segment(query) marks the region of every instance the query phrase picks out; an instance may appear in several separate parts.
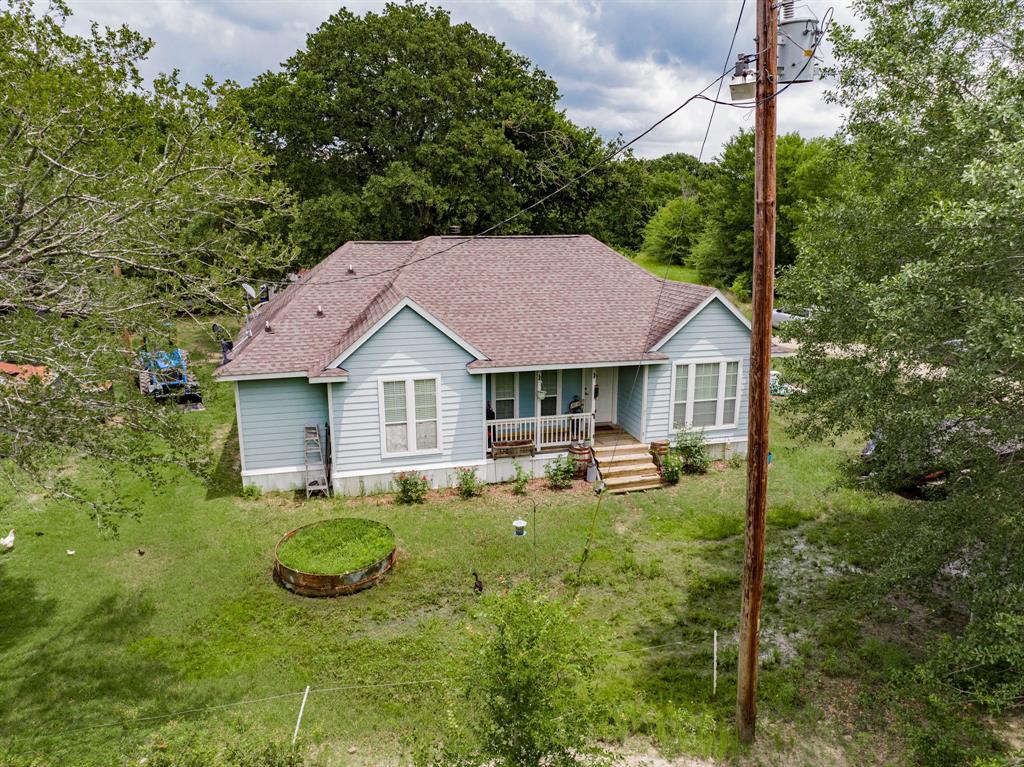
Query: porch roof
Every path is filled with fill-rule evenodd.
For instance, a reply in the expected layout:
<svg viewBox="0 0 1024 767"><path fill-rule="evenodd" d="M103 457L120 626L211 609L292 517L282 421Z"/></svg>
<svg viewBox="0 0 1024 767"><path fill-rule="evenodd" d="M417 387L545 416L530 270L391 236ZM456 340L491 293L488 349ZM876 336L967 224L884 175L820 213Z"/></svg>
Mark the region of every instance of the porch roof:
<svg viewBox="0 0 1024 767"><path fill-rule="evenodd" d="M566 357L554 362L519 364L507 364L500 361L488 360L479 360L471 362L467 366L468 370L473 373L528 371L551 369L565 369L599 367L632 366L636 365L655 364L669 360L668 356L660 352L647 352L641 358L630 359L600 360Z"/></svg>
<svg viewBox="0 0 1024 767"><path fill-rule="evenodd" d="M238 340L232 360L217 371L223 377L304 371L312 378L318 378L402 301L413 301L431 321L477 353L469 364L470 371L510 368L635 364L667 359L650 348L716 291L709 287L661 280L588 235L497 237L430 237L418 242L348 242L251 317L252 336Z"/></svg>

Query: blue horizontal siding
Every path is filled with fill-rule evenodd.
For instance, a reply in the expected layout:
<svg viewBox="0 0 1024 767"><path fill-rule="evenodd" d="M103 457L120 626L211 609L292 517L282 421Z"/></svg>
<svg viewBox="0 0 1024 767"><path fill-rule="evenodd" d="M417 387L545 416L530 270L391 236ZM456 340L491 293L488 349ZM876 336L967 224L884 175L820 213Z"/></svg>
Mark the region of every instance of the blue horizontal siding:
<svg viewBox="0 0 1024 767"><path fill-rule="evenodd" d="M584 399L583 388L583 371L580 369L567 369L562 371L561 386L561 411L564 413L568 412L568 406L574 395Z"/></svg>
<svg viewBox="0 0 1024 767"><path fill-rule="evenodd" d="M322 439L328 415L326 385L309 383L304 377L238 382L237 394L241 425L241 450L246 470L304 466L303 426L315 424L320 427Z"/></svg>
<svg viewBox="0 0 1024 767"><path fill-rule="evenodd" d="M346 381L332 384L335 427L334 471L343 472L409 467L426 468L438 464L476 461L484 458L483 426L484 400L482 376L471 376L465 366L475 358L412 309L404 308L341 364L350 373ZM440 376L442 435L440 453L403 457L382 457L383 442L380 430L378 378L419 374Z"/></svg>
<svg viewBox="0 0 1024 767"><path fill-rule="evenodd" d="M535 414L536 380L534 372L522 372L517 374L519 377L519 417L524 418L532 418Z"/></svg>
<svg viewBox="0 0 1024 767"><path fill-rule="evenodd" d="M618 367L616 412L618 424L637 439L641 438L642 405L643 397L643 370L638 366Z"/></svg>
<svg viewBox="0 0 1024 767"><path fill-rule="evenodd" d="M748 379L750 332L720 301L714 300L659 349L675 362L719 357L742 360L738 392L740 399L740 413L736 427L728 429L717 429L706 433L709 441L737 441L746 439L748 404ZM671 386L672 364L651 365L648 370L648 416L646 437L648 441L675 437L670 430Z"/></svg>

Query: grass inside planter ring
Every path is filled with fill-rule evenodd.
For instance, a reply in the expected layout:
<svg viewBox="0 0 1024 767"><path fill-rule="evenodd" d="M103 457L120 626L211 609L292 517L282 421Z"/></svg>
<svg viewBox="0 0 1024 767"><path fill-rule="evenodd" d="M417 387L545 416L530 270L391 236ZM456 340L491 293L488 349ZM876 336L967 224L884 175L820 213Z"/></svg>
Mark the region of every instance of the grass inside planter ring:
<svg viewBox="0 0 1024 767"><path fill-rule="evenodd" d="M373 564L386 557L395 546L394 534L386 525L372 520L356 518L329 519L302 528L280 545L278 555L280 562L287 567L307 573L336 575L359 570Z"/></svg>

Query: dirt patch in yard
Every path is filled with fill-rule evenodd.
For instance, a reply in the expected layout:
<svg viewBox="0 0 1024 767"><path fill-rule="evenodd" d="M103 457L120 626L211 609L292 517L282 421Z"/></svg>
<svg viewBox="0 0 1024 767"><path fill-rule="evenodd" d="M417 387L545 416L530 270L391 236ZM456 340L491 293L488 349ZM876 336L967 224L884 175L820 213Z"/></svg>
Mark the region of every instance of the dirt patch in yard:
<svg viewBox="0 0 1024 767"><path fill-rule="evenodd" d="M631 753L623 754L619 763L627 767L717 767L726 763L683 756L670 759L653 752L645 753Z"/></svg>

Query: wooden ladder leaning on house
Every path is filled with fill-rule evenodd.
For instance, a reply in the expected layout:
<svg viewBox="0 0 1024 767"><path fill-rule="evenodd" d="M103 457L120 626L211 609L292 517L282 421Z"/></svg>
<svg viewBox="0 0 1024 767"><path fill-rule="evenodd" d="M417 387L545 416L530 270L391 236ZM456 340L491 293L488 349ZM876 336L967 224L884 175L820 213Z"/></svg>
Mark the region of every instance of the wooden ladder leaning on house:
<svg viewBox="0 0 1024 767"><path fill-rule="evenodd" d="M303 439L304 449L306 497L308 498L315 494L329 494L329 489L325 468L326 464L321 442L319 429L318 425L305 425Z"/></svg>

